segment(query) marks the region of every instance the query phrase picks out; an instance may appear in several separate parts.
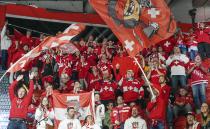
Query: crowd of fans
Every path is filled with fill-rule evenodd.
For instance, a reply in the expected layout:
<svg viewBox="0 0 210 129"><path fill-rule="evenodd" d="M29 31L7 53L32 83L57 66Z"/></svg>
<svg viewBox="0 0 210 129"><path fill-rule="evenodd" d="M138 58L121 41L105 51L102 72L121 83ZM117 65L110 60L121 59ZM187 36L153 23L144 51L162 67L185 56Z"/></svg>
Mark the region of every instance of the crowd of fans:
<svg viewBox="0 0 210 129"><path fill-rule="evenodd" d="M180 30L170 38L156 45L142 51L136 57L143 68L150 82L155 98L151 97L151 91L148 87L148 84L140 71L127 70L125 75L120 74L121 67L120 64L112 65L113 57L123 57L128 56L125 50L119 42L112 42L104 38L101 43L96 42L93 36L89 36L88 40L81 39L72 43L80 50L72 54L65 52L58 48L44 50L40 56L36 58L21 70L15 73L10 73L10 82L9 91L11 103L10 121L7 129L14 129L18 127L22 129L27 128L24 121L36 121L34 126L38 129L44 129L53 126L53 106L52 95L55 93L69 93L76 94L95 90L95 96L96 117L95 121L91 115L86 116L85 122L80 122L76 117L74 107L67 107L67 120L62 120L57 129L98 129L102 128L107 129L144 129L149 128L154 129L175 128L174 121L181 116L186 116L186 129L205 129L210 128L210 117L208 104L206 102L206 89L208 85L207 75L209 70L203 65L202 61L210 57L210 30L204 23L200 23L198 28L191 29L188 33L184 33ZM31 32L27 31L26 35L18 39L10 36L8 30L5 35L1 35L2 63L3 69L6 69L21 57L28 52L42 41L44 37L43 35L36 39L31 38ZM39 93L42 96L37 99L35 94Z"/></svg>

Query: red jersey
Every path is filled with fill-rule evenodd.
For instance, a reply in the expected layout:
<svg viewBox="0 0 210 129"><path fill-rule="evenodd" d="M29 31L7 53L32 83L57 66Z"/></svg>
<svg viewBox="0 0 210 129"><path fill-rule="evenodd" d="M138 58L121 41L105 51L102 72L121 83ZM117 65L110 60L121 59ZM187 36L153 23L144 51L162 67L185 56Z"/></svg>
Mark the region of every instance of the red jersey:
<svg viewBox="0 0 210 129"><path fill-rule="evenodd" d="M126 105L122 105L124 106L118 106L114 107L111 113L110 114L110 119L112 124L114 124L115 126L114 125L114 129L117 129L121 127L116 125L115 124L115 121L119 121L120 123L124 123L126 119L127 120L130 116L130 107Z"/></svg>
<svg viewBox="0 0 210 129"><path fill-rule="evenodd" d="M81 61L77 66L77 67L79 74L79 78L82 79L86 78L87 75L90 68L90 64L88 62L84 62L82 65Z"/></svg>
<svg viewBox="0 0 210 129"><path fill-rule="evenodd" d="M103 70L104 71L108 70L109 73L111 73L112 65L110 62L99 62L97 66L102 74Z"/></svg>
<svg viewBox="0 0 210 129"><path fill-rule="evenodd" d="M165 121L166 119L166 114L167 102L166 104L165 100L162 95L159 95L156 99L156 101L154 102L150 101L147 106L147 109L149 113L149 118L153 120L161 120Z"/></svg>
<svg viewBox="0 0 210 129"><path fill-rule="evenodd" d="M206 73L202 71L200 67L197 67L192 71L191 76L191 86L193 86L199 84L204 84L202 83L207 84L208 84L207 74Z"/></svg>
<svg viewBox="0 0 210 129"><path fill-rule="evenodd" d="M193 103L192 95L190 94L185 95L187 96L182 96L178 94L178 95L175 96L175 104L178 103L191 104Z"/></svg>
<svg viewBox="0 0 210 129"><path fill-rule="evenodd" d="M23 48L24 45L28 45L30 49L33 45L33 39L30 37L23 36L23 38L22 36L20 40L20 44Z"/></svg>
<svg viewBox="0 0 210 129"><path fill-rule="evenodd" d="M128 102L132 102L137 100L140 96L143 97L144 95L144 91L142 86L144 83L143 79L140 83L137 79L131 80L129 80L123 79L122 86L121 86L122 88L124 101L127 103Z"/></svg>
<svg viewBox="0 0 210 129"><path fill-rule="evenodd" d="M101 100L114 100L115 98L115 92L117 88L117 84L115 82L107 81L102 81L100 84L101 88L100 89L100 96Z"/></svg>
<svg viewBox="0 0 210 129"><path fill-rule="evenodd" d="M90 65L91 66L96 66L97 64L97 56L94 54L88 54L87 57L87 61Z"/></svg>
<svg viewBox="0 0 210 129"><path fill-rule="evenodd" d="M26 119L27 114L29 105L30 105L32 99L34 87L33 81L31 79L29 86L29 91L28 93L24 98L20 99L17 97L16 97L14 92L18 82L17 81L13 81L13 82L9 87L9 95L11 103L10 115L9 118L19 118Z"/></svg>
<svg viewBox="0 0 210 129"><path fill-rule="evenodd" d="M207 29L203 30L199 30L195 32L198 43L203 42L210 43L210 39L208 34L210 31Z"/></svg>
<svg viewBox="0 0 210 129"><path fill-rule="evenodd" d="M100 91L100 83L99 82L100 78L101 78L99 74L95 75L91 73L89 73L87 78L88 82L88 91L92 91L94 88L96 91Z"/></svg>

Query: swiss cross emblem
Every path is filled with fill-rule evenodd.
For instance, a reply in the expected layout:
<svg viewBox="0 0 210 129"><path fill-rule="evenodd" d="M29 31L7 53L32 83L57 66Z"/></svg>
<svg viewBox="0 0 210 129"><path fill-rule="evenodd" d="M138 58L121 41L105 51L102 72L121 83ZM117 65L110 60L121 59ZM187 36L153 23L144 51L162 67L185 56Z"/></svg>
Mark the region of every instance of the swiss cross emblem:
<svg viewBox="0 0 210 129"><path fill-rule="evenodd" d="M151 8L148 10L148 14L150 14L151 18L157 18L158 15L160 15L160 11L155 8Z"/></svg>
<svg viewBox="0 0 210 129"><path fill-rule="evenodd" d="M105 92L106 91L109 89L106 85L104 88Z"/></svg>
<svg viewBox="0 0 210 129"><path fill-rule="evenodd" d="M129 90L133 90L133 87L131 86L127 88L129 88Z"/></svg>
<svg viewBox="0 0 210 129"><path fill-rule="evenodd" d="M172 44L168 41L166 41L164 45L164 46L168 47L170 47L168 46Z"/></svg>
<svg viewBox="0 0 210 129"><path fill-rule="evenodd" d="M135 45L134 41L130 41L126 40L125 42L124 40L125 46L125 48L129 50L129 51L133 51L134 48L133 47L134 43Z"/></svg>
<svg viewBox="0 0 210 129"><path fill-rule="evenodd" d="M174 63L177 65L179 62L176 60Z"/></svg>

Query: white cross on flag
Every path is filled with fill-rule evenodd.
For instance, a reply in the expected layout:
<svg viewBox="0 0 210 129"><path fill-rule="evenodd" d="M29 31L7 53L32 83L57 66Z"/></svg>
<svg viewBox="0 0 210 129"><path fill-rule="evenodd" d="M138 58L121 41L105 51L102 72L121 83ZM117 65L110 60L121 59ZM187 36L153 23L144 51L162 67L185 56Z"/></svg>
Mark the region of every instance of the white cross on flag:
<svg viewBox="0 0 210 129"><path fill-rule="evenodd" d="M160 15L160 11L155 8L151 8L148 10L148 14L150 14L151 18L157 18L158 15Z"/></svg>
<svg viewBox="0 0 210 129"><path fill-rule="evenodd" d="M43 50L49 49L54 47L58 47L62 46L65 47L65 44L71 44L71 49L73 53L73 49L72 48L77 48L71 43L70 42L70 40L80 33L85 29L85 25L83 24L73 24L69 26L63 33L53 37L48 37L36 47L32 49L32 50L27 53L12 65L6 72L14 72L18 71L22 69L28 64L35 58L39 56ZM69 45L67 45L68 48Z"/></svg>

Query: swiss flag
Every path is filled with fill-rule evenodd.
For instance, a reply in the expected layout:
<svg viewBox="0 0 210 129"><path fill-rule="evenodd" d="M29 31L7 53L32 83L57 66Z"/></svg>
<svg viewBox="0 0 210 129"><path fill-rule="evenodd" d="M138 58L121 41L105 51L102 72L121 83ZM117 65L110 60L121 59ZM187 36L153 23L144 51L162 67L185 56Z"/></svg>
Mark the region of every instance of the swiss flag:
<svg viewBox="0 0 210 129"><path fill-rule="evenodd" d="M32 60L40 55L42 51L48 49L65 45L66 44L71 44L70 41L73 38L80 33L85 29L85 25L83 24L72 24L71 26L66 29L63 33L58 35L54 37L49 37L45 38L43 42L42 42L36 47L30 51L13 64L7 71L8 72L15 72L20 70L26 66ZM77 48L75 46L73 47L73 43L70 48Z"/></svg>
<svg viewBox="0 0 210 129"><path fill-rule="evenodd" d="M137 74L139 70L138 66L133 58L129 57L114 57L112 63L114 71L116 71L116 65L119 64L120 66L120 71L119 71L122 76L126 75L127 70L133 70L133 71L135 75Z"/></svg>
<svg viewBox="0 0 210 129"><path fill-rule="evenodd" d="M163 40L169 37L174 34L176 27L176 23L173 18L170 10L164 0L150 0L140 3L136 0L131 1L129 0L89 0L90 3L96 11L102 18L113 32L118 38L125 48L130 56L133 57L140 51Z"/></svg>

